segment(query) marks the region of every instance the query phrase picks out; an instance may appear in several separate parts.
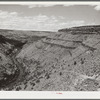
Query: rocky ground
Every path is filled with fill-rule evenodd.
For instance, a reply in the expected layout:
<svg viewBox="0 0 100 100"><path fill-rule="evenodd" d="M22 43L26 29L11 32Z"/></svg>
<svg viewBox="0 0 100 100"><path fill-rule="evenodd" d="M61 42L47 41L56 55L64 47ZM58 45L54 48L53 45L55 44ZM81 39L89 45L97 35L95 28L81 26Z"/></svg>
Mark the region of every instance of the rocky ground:
<svg viewBox="0 0 100 100"><path fill-rule="evenodd" d="M0 83L0 88L1 90L30 91L99 91L100 89L100 26L84 26L80 27L75 27L67 29L61 29L57 31L59 32L46 32L26 31L0 30Z"/></svg>

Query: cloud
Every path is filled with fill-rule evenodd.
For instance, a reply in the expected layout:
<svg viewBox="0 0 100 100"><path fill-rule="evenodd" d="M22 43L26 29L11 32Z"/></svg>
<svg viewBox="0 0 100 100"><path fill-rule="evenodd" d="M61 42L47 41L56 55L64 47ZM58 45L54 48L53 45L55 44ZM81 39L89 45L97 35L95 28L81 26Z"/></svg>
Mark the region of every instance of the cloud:
<svg viewBox="0 0 100 100"><path fill-rule="evenodd" d="M24 4L22 5L27 5L28 7L28 8L41 7L48 7L59 6L57 5L66 7L79 5L83 5L85 4L80 4L74 3L76 4L72 3L67 3L63 4L57 3L59 4ZM98 11L100 10L100 4L93 4L89 3L91 4L87 4L85 5L94 6L94 9Z"/></svg>
<svg viewBox="0 0 100 100"><path fill-rule="evenodd" d="M93 8L98 11L100 10L100 5L97 5Z"/></svg>
<svg viewBox="0 0 100 100"><path fill-rule="evenodd" d="M98 11L100 10L100 4L89 4L89 6L93 6L94 9Z"/></svg>
<svg viewBox="0 0 100 100"><path fill-rule="evenodd" d="M55 6L55 4L36 4L34 5L28 5L29 8L40 7L48 7Z"/></svg>
<svg viewBox="0 0 100 100"><path fill-rule="evenodd" d="M29 8L40 7L46 7L59 6L63 6L67 7L75 5L76 4L36 4L32 5L28 5Z"/></svg>
<svg viewBox="0 0 100 100"><path fill-rule="evenodd" d="M12 12L2 11L0 9L0 29L9 29L24 30L30 30L45 31L57 31L58 29L71 27L83 25L87 25L86 24L83 20L79 20L65 21L65 17L61 16L48 16L40 14L36 16L22 16L16 12Z"/></svg>
<svg viewBox="0 0 100 100"><path fill-rule="evenodd" d="M19 4L24 6L26 6L24 5L28 6L28 8L43 7L47 7L60 6L65 6L66 7L76 5L78 4L69 3L71 4L67 3L60 3L58 2L56 4L54 3L55 4L51 3L47 4L49 3L36 4L29 4L23 3L25 4Z"/></svg>
<svg viewBox="0 0 100 100"><path fill-rule="evenodd" d="M18 13L17 12L13 12L9 13L6 11L1 11L0 9L0 18L4 19L7 18L14 17L18 15Z"/></svg>

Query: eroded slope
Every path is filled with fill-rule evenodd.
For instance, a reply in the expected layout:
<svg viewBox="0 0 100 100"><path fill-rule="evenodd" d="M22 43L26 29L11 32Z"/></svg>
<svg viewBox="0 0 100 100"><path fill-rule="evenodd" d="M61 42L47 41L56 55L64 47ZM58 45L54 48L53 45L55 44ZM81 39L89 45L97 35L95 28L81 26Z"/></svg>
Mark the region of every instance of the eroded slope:
<svg viewBox="0 0 100 100"><path fill-rule="evenodd" d="M99 35L100 30L100 26L83 26L85 27L72 28L66 30L68 31L62 30L61 31L51 34L33 35L30 37L24 38L25 42L27 40L27 42L18 53L15 58L16 58L19 63L23 63L21 64L23 65L18 67L23 67L24 71L24 73L22 81L19 81L18 84L14 85L13 86L12 90L24 90L43 91L91 91L95 91L99 90L100 86L100 37L100 33ZM5 88L5 90L9 90L9 88Z"/></svg>

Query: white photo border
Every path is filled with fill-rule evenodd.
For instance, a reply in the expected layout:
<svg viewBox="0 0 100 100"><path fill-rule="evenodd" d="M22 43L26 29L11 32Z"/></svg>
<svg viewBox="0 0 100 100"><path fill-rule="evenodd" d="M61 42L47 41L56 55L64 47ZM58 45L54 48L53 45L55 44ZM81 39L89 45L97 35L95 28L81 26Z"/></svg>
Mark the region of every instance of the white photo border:
<svg viewBox="0 0 100 100"><path fill-rule="evenodd" d="M0 99L100 99L100 94L99 90L98 92L81 92L79 91L80 92L73 91L75 92L71 91L70 92L68 91L0 91ZM5 4L9 5L22 4L27 4L25 5L32 4L48 4L46 3L53 4L67 4L65 3L70 4L76 4L80 5L83 4L81 5L91 4L95 5L96 4L100 4L100 2L98 1L90 1L92 2L88 1L80 1L82 2L78 1L77 2L75 1L70 1L72 2L68 1L62 1L64 2L58 1L42 1L44 2L39 1L41 2L37 1L39 2L33 1L34 2L30 1L29 2L23 1L12 1L8 2L10 1L2 2L4 1L0 2L0 6L2 3L2 5Z"/></svg>

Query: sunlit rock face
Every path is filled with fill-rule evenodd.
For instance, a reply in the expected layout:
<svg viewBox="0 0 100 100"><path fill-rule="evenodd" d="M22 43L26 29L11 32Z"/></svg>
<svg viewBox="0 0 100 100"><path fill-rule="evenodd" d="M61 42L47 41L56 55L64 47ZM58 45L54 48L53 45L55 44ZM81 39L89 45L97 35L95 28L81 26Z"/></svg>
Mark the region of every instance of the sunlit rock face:
<svg viewBox="0 0 100 100"><path fill-rule="evenodd" d="M11 77L17 79L12 82L13 81L9 81L14 84L9 87L3 88L5 90L13 90L20 91L24 90L24 91L28 90L33 91L99 91L100 89L100 26L80 26L82 27L77 27L66 29L62 29L57 32L42 32L31 31L25 32L27 31L12 31L10 30L6 31L4 35L6 42L0 43L2 51L0 54L2 58L1 60L0 58L1 64L6 66L6 70L5 71L5 67L0 66L0 71L7 74L8 75L18 75L18 77ZM1 78L0 79L2 80L5 74L0 74ZM15 74L18 69L20 71Z"/></svg>

